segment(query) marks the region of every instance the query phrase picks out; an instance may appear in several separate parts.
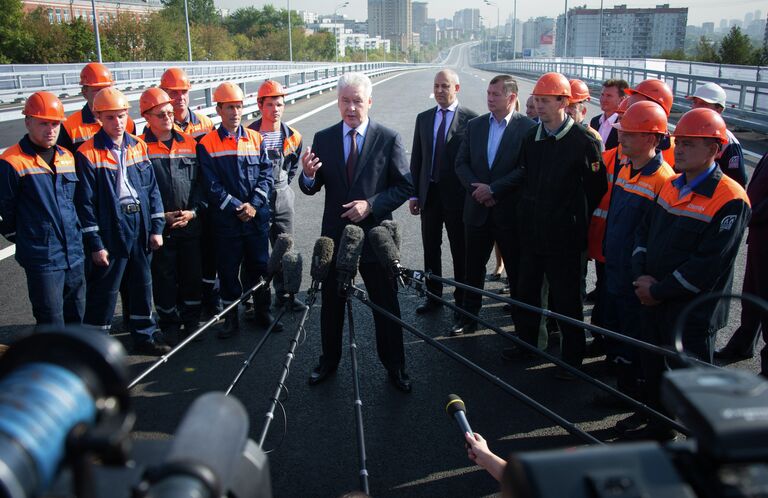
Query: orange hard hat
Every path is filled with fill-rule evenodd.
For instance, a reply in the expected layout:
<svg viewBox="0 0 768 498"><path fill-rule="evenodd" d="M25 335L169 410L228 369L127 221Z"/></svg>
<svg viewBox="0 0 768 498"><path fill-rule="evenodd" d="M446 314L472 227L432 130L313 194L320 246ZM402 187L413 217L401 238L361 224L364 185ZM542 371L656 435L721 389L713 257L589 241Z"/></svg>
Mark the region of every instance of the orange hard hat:
<svg viewBox="0 0 768 498"><path fill-rule="evenodd" d="M623 98L620 102L615 112L621 116L622 116L630 106L630 99L628 98Z"/></svg>
<svg viewBox="0 0 768 498"><path fill-rule="evenodd" d="M93 107L94 112L125 110L129 109L130 105L126 97L117 89L113 87L108 87L99 91L94 98Z"/></svg>
<svg viewBox="0 0 768 498"><path fill-rule="evenodd" d="M569 82L565 76L556 72L550 72L542 75L538 80L531 94L541 96L560 96L571 97L571 87Z"/></svg>
<svg viewBox="0 0 768 498"><path fill-rule="evenodd" d="M641 133L650 133L665 134L667 131L667 117L665 112L656 102L644 101L632 104L623 115L620 122L613 124L613 127L622 132Z"/></svg>
<svg viewBox="0 0 768 498"><path fill-rule="evenodd" d="M157 106L167 104L173 101L163 89L155 87L156 88L150 88L144 91L140 97L139 102L140 108L140 112L142 115L146 112Z"/></svg>
<svg viewBox="0 0 768 498"><path fill-rule="evenodd" d="M643 81L637 85L634 89L630 88L624 90L627 95L639 94L661 105L668 117L670 114L674 98L673 93L666 83L658 79L651 78Z"/></svg>
<svg viewBox="0 0 768 498"><path fill-rule="evenodd" d="M165 90L187 90L191 89L191 83L186 73L183 69L174 67L166 70L163 74L160 81L160 87Z"/></svg>
<svg viewBox="0 0 768 498"><path fill-rule="evenodd" d="M88 64L81 70L80 77L80 86L103 87L110 87L113 83L113 79L110 71L104 64L93 62Z"/></svg>
<svg viewBox="0 0 768 498"><path fill-rule="evenodd" d="M711 109L705 108L699 108L686 112L680 119L673 134L674 137L690 137L713 138L719 139L723 144L728 142L727 130L726 125L720 114Z"/></svg>
<svg viewBox="0 0 768 498"><path fill-rule="evenodd" d="M32 94L26 101L22 114L29 117L33 117L53 121L61 121L65 120L64 108L62 103L57 96L49 92L41 91Z"/></svg>
<svg viewBox="0 0 768 498"><path fill-rule="evenodd" d="M259 88L257 98L258 101L265 97L274 97L285 96L287 93L283 87L279 82L272 80L265 80Z"/></svg>
<svg viewBox="0 0 768 498"><path fill-rule="evenodd" d="M240 102L244 101L244 94L240 87L231 82L224 82L216 88L213 94L213 100L218 103Z"/></svg>
<svg viewBox="0 0 768 498"><path fill-rule="evenodd" d="M589 89L585 82L581 80L577 79L573 79L569 81L571 92L571 97L569 101L571 104L590 100L590 94Z"/></svg>

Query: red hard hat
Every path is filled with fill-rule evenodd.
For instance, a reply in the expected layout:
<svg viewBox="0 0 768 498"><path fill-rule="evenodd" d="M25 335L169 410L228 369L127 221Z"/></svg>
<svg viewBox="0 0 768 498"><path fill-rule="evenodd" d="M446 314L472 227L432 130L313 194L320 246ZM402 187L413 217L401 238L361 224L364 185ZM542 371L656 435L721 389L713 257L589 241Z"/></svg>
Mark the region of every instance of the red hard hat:
<svg viewBox="0 0 768 498"><path fill-rule="evenodd" d="M721 143L727 143L728 141L726 124L720 115L716 111L706 108L699 108L686 112L680 119L673 134L674 137L690 137L713 138L719 139Z"/></svg>
<svg viewBox="0 0 768 498"><path fill-rule="evenodd" d="M571 97L569 101L571 104L590 100L590 94L589 89L585 82L581 80L577 79L572 79L569 81L571 93Z"/></svg>
<svg viewBox="0 0 768 498"><path fill-rule="evenodd" d="M620 102L615 112L621 116L622 116L630 106L630 99L628 98L623 98Z"/></svg>
<svg viewBox="0 0 768 498"><path fill-rule="evenodd" d="M259 100L265 97L272 97L285 96L287 93L283 87L279 82L272 80L265 80L259 88L257 98Z"/></svg>
<svg viewBox="0 0 768 498"><path fill-rule="evenodd" d="M641 133L650 133L665 134L667 131L667 117L665 112L657 103L649 101L642 101L634 104L630 106L623 115L620 122L613 124L613 127L622 132Z"/></svg>
<svg viewBox="0 0 768 498"><path fill-rule="evenodd" d="M167 104L172 102L172 100L164 90L160 88L149 88L143 92L139 99L140 111L142 115L146 112L157 106Z"/></svg>
<svg viewBox="0 0 768 498"><path fill-rule="evenodd" d="M59 99L52 93L41 91L32 94L26 101L22 114L29 117L33 117L53 121L61 121L65 120L65 115L63 105Z"/></svg>
<svg viewBox="0 0 768 498"><path fill-rule="evenodd" d="M113 83L113 79L110 71L104 64L93 62L88 64L81 70L80 77L80 86L101 87L110 87Z"/></svg>
<svg viewBox="0 0 768 498"><path fill-rule="evenodd" d="M633 89L624 89L627 95L639 94L661 105L668 117L673 104L674 97L672 92L665 82L654 78L645 80L640 83Z"/></svg>
<svg viewBox="0 0 768 498"><path fill-rule="evenodd" d="M244 101L244 94L240 87L231 82L223 82L215 90L213 94L213 100L218 103L239 102Z"/></svg>
<svg viewBox="0 0 768 498"><path fill-rule="evenodd" d="M565 76L559 73L551 72L550 73L546 73L540 77L534 87L532 94L540 96L560 96L571 97L571 87L569 82Z"/></svg>
<svg viewBox="0 0 768 498"><path fill-rule="evenodd" d="M93 112L124 110L130 109L130 105L126 97L117 89L113 87L108 87L99 91L94 98L93 107Z"/></svg>
<svg viewBox="0 0 768 498"><path fill-rule="evenodd" d="M183 69L174 67L166 70L163 74L160 81L160 87L165 90L187 90L191 89L191 84L187 75Z"/></svg>

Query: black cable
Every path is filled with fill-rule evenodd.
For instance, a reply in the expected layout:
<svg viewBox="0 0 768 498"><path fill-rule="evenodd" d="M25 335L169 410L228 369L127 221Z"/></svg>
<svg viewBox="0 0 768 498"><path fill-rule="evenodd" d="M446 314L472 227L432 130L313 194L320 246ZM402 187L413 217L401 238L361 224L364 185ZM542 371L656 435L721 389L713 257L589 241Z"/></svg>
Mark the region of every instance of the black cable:
<svg viewBox="0 0 768 498"><path fill-rule="evenodd" d="M284 441L288 431L287 424L287 413L281 401L276 400L277 405L281 408L281 411L283 415L284 423L284 429L280 440L277 445L273 448L263 452L266 454L268 454L279 449L282 445Z"/></svg>

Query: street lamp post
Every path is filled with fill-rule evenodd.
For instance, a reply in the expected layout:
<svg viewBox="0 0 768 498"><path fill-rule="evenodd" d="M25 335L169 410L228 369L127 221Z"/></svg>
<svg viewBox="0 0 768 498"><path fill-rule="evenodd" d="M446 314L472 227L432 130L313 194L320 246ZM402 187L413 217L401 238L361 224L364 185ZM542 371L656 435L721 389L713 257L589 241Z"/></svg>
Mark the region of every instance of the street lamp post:
<svg viewBox="0 0 768 498"><path fill-rule="evenodd" d="M563 57L568 57L568 0L565 0L565 4L564 27L565 32L564 37L564 46Z"/></svg>
<svg viewBox="0 0 768 498"><path fill-rule="evenodd" d="M186 29L187 44L188 52L188 58L189 62L192 62L192 54L191 41L190 30L188 10L188 1L184 0L185 17Z"/></svg>
<svg viewBox="0 0 768 498"><path fill-rule="evenodd" d="M95 0L91 0L93 17L94 30L95 34L98 62L102 64L102 54L100 44L100 36L99 31L98 20L95 3Z"/></svg>
<svg viewBox="0 0 768 498"><path fill-rule="evenodd" d="M288 20L288 30L289 52L289 58L290 62L293 62L292 43L292 34L291 19L291 15L290 0L287 0Z"/></svg>
<svg viewBox="0 0 768 498"><path fill-rule="evenodd" d="M513 5L513 26L512 30L513 44L513 49L512 60L516 59L516 29L517 23L516 10L517 0L514 0Z"/></svg>
<svg viewBox="0 0 768 498"><path fill-rule="evenodd" d="M498 3L489 0L485 0L486 5L491 6L497 6L497 15L496 38L496 62L500 61L499 60L499 28L500 24L499 11L499 7Z"/></svg>
<svg viewBox="0 0 768 498"><path fill-rule="evenodd" d="M339 31L339 35L337 38L335 35L335 56L337 65L339 61L339 44L342 38L343 22L342 27ZM348 6L349 2L347 1L337 5L334 11L334 17L337 18L339 10ZM335 24L338 25L338 19L335 19Z"/></svg>

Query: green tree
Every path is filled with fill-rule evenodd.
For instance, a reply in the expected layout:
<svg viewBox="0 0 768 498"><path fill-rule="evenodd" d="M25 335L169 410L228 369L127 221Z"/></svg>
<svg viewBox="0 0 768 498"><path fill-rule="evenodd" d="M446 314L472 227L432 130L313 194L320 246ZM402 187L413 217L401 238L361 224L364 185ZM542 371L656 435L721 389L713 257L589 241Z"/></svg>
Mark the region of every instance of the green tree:
<svg viewBox="0 0 768 498"><path fill-rule="evenodd" d="M659 57L663 59L672 60L688 60L688 56L682 48L672 50L666 50L661 53Z"/></svg>
<svg viewBox="0 0 768 498"><path fill-rule="evenodd" d="M719 56L714 42L705 36L701 36L694 52L695 60L701 62L706 62L715 63L719 62Z"/></svg>
<svg viewBox="0 0 768 498"><path fill-rule="evenodd" d="M234 60L237 54L237 49L226 29L220 26L206 25L192 25L191 30L193 57L196 60L209 60L213 61Z"/></svg>
<svg viewBox="0 0 768 498"><path fill-rule="evenodd" d="M748 36L742 32L739 27L734 26L722 40L720 45L719 52L720 61L724 64L747 65L753 63L753 48Z"/></svg>
<svg viewBox="0 0 768 498"><path fill-rule="evenodd" d="M148 18L145 22L145 27L144 31L147 35L144 40L144 44L145 56L147 60L167 61L176 60L186 60L188 56L187 51L185 25L177 19L172 19L159 13L155 13Z"/></svg>
<svg viewBox="0 0 768 498"><path fill-rule="evenodd" d="M190 23L208 25L221 23L221 17L219 12L216 8L213 0L187 0L189 19ZM163 0L165 7L161 13L169 18L179 20L183 23L185 14L184 7L184 0Z"/></svg>
<svg viewBox="0 0 768 498"><path fill-rule="evenodd" d="M23 53L20 49L30 43L28 32L23 31L23 23L24 17L21 0L0 0L0 63L18 62Z"/></svg>
<svg viewBox="0 0 768 498"><path fill-rule="evenodd" d="M38 8L25 16L22 25L24 32L28 33L29 37L24 39L24 43L19 49L22 55L17 62L24 63L58 63L69 62L69 57L66 51L68 44L66 28L60 24L51 24L46 11L41 8Z"/></svg>
<svg viewBox="0 0 768 498"><path fill-rule="evenodd" d="M82 18L78 17L68 24L64 26L68 43L65 53L68 62L80 62L92 60L96 58L95 38L91 24Z"/></svg>
<svg viewBox="0 0 768 498"><path fill-rule="evenodd" d="M139 20L132 14L126 13L119 13L116 17L112 18L107 22L100 26L102 52L105 60L114 61L134 61L145 60L144 49L145 29L146 23Z"/></svg>

